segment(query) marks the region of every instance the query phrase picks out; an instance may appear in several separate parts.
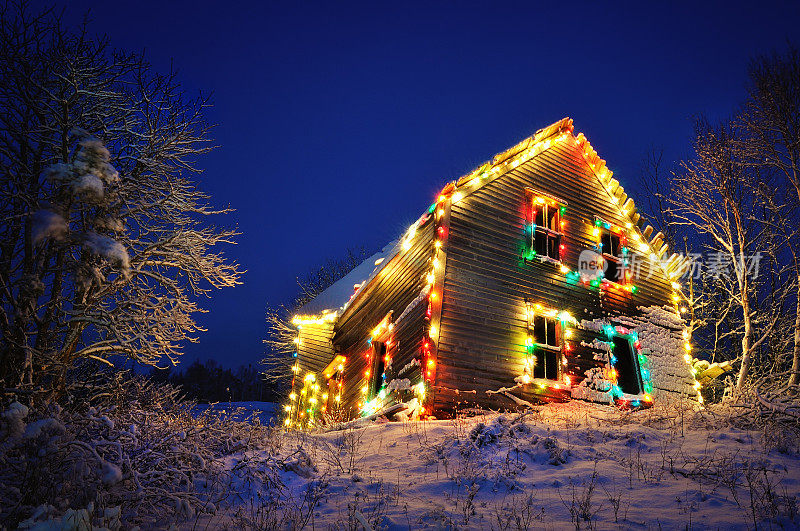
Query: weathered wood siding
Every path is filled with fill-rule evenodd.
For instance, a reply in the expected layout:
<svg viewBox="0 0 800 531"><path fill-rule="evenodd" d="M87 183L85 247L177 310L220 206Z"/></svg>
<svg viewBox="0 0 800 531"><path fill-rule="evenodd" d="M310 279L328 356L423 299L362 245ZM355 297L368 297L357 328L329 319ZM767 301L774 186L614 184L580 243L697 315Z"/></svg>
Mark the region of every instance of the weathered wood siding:
<svg viewBox="0 0 800 531"><path fill-rule="evenodd" d="M298 375L303 375L309 372L317 374L322 371L334 357L334 350L332 341L334 329L332 323L329 322L325 323L299 325L298 337L300 341L297 348L298 356L298 362L301 369Z"/></svg>
<svg viewBox="0 0 800 531"><path fill-rule="evenodd" d="M575 137L571 135L526 163L486 184L451 207L441 327L439 334L435 403L436 410L447 410L475 403L481 406L501 407L514 405L507 399L486 392L515 385L514 378L523 372L527 326L525 299L559 310L566 310L579 320L592 320L619 313L634 314L637 306L659 306L670 303L671 287L665 275L656 267L650 278L636 278L637 293L600 290L566 278L557 264L523 259L528 247L525 227L527 212L526 188L566 201L562 261L576 271L581 250L595 248L597 239L593 234L595 216L624 227L630 220L623 217L619 207L587 165ZM580 346L597 336L593 331L576 329L566 370L577 384L587 369L598 365L593 349Z"/></svg>
<svg viewBox="0 0 800 531"><path fill-rule="evenodd" d="M419 295L425 286L425 275L430 267L432 252L433 220L431 215L423 226L419 227L409 249L401 251L383 268L359 297L351 303L337 321L333 343L336 353L346 356L342 401L346 417L359 416L359 404L364 398L361 390L367 382L363 374L370 366L369 355L373 352L369 342L373 329L392 311L392 321L398 319L404 311ZM388 352L392 363L386 367L386 382L390 381L397 376L397 372L413 359L418 358L423 335L423 319L425 307L424 301L408 312L387 337L389 344ZM419 379L418 368L411 367L403 376L415 384Z"/></svg>

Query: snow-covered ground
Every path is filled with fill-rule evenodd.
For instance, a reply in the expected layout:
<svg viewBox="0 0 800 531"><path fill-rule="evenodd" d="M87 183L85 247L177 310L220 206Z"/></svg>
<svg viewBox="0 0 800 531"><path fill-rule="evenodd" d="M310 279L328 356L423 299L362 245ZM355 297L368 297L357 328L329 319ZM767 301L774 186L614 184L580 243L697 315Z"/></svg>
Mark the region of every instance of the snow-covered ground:
<svg viewBox="0 0 800 531"><path fill-rule="evenodd" d="M227 465L233 469L245 462L267 462L279 471L272 482L263 483L266 476L242 475L234 487L240 496L233 511L205 519L204 525L229 526L404 529L410 528L557 529L738 529L799 527L800 462L795 445L774 433L738 429L710 410L696 411L676 406L657 406L649 410L625 412L601 405L576 401L543 406L523 414L488 413L465 419L411 422L376 422L368 426L328 432L274 434L280 439L268 455L239 454L228 457Z"/></svg>

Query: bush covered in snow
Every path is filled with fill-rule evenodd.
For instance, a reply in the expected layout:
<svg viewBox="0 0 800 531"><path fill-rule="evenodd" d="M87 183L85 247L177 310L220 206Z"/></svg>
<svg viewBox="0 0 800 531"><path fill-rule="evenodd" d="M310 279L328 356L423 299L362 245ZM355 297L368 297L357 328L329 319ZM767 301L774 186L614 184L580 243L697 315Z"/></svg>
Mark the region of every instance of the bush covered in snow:
<svg viewBox="0 0 800 531"><path fill-rule="evenodd" d="M45 408L28 407L16 400L4 403L0 417L0 527L32 526L43 520L64 524L83 520L98 526L139 525L145 527L189 520L203 514L212 514L232 500L231 484L243 475L267 485L275 483L277 466L260 466L276 452L271 445L278 441L272 429L255 422L232 420L238 412L222 413L209 409L199 414L193 410L194 403L182 400L175 387L151 383L143 378L108 377L101 385L77 391L73 400L63 406L51 405ZM259 450L259 459L250 462L244 453ZM236 465L230 464L236 455Z"/></svg>

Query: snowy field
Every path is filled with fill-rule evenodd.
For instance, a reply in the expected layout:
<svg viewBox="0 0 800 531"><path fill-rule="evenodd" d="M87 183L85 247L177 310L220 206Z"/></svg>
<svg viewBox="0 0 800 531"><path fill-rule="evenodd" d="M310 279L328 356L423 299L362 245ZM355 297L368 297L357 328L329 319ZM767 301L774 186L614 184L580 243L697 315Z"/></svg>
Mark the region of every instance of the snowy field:
<svg viewBox="0 0 800 531"><path fill-rule="evenodd" d="M226 467L261 471L238 475L233 487L238 496L233 506L223 514L201 517L191 526L226 527L345 529L465 528L492 529L790 529L799 528L800 462L794 441L784 440L778 432L739 430L709 409L698 412L675 406L657 406L649 410L624 412L605 406L576 401L566 404L553 404L520 414L487 414L469 418L415 422L383 422L331 432L301 433L275 432L269 449L226 456Z"/></svg>

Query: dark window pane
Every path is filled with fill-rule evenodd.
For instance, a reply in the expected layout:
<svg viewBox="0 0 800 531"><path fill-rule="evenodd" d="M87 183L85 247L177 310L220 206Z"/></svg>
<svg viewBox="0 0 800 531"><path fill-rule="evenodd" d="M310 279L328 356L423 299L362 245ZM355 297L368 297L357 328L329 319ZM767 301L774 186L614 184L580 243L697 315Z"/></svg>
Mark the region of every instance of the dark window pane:
<svg viewBox="0 0 800 531"><path fill-rule="evenodd" d="M539 204L536 208L535 206L534 224L539 227L543 226L544 214L543 209L544 211L544 206L540 205Z"/></svg>
<svg viewBox="0 0 800 531"><path fill-rule="evenodd" d="M613 340L614 349L613 353L616 358L616 362L615 366L618 375L618 379L617 383L622 392L634 395L640 394L641 388L638 360L638 356L632 347L630 340L624 336L615 336Z"/></svg>
<svg viewBox="0 0 800 531"><path fill-rule="evenodd" d="M549 351L546 353L545 370L545 378L552 380L558 379L558 363L559 353L554 351Z"/></svg>
<svg viewBox="0 0 800 531"><path fill-rule="evenodd" d="M535 250L537 254L542 255L547 255L547 233L541 230L537 230L535 234Z"/></svg>
<svg viewBox="0 0 800 531"><path fill-rule="evenodd" d="M539 343L544 343L546 340L546 326L544 317L535 315L533 319L533 328L534 342Z"/></svg>
<svg viewBox="0 0 800 531"><path fill-rule="evenodd" d="M547 212L547 227L551 230L557 231L559 229L558 224L558 207L548 207Z"/></svg>
<svg viewBox="0 0 800 531"><path fill-rule="evenodd" d="M601 251L607 254L612 254L612 248L610 234L609 232L604 230L601 235L601 246L602 244Z"/></svg>
<svg viewBox="0 0 800 531"><path fill-rule="evenodd" d="M383 373L385 369L385 363L386 347L385 343L379 342L372 342L373 350L373 354L375 357L373 361L373 372L371 375L371 394L374 395L379 391L383 380Z"/></svg>
<svg viewBox="0 0 800 531"><path fill-rule="evenodd" d="M605 228L601 235L602 253L607 254L614 256L618 256L620 252L620 236L611 232Z"/></svg>
<svg viewBox="0 0 800 531"><path fill-rule="evenodd" d="M557 260L560 259L560 248L559 250L560 236L551 235L548 239L548 255L549 257Z"/></svg>
<svg viewBox="0 0 800 531"><path fill-rule="evenodd" d="M551 319L546 319L547 340L546 344L553 346L557 346L556 328L556 324L555 320Z"/></svg>
<svg viewBox="0 0 800 531"><path fill-rule="evenodd" d="M541 350L537 350L535 353L535 359L533 369L533 378L545 378L545 352Z"/></svg>
<svg viewBox="0 0 800 531"><path fill-rule="evenodd" d="M538 349L535 354L535 360L533 368L533 377L538 378L554 380L558 380L558 365L560 354L560 352L546 349Z"/></svg>
<svg viewBox="0 0 800 531"><path fill-rule="evenodd" d="M604 260L607 265L605 270L604 277L608 280L614 282L619 282L620 269L618 263L614 260L604 256Z"/></svg>

